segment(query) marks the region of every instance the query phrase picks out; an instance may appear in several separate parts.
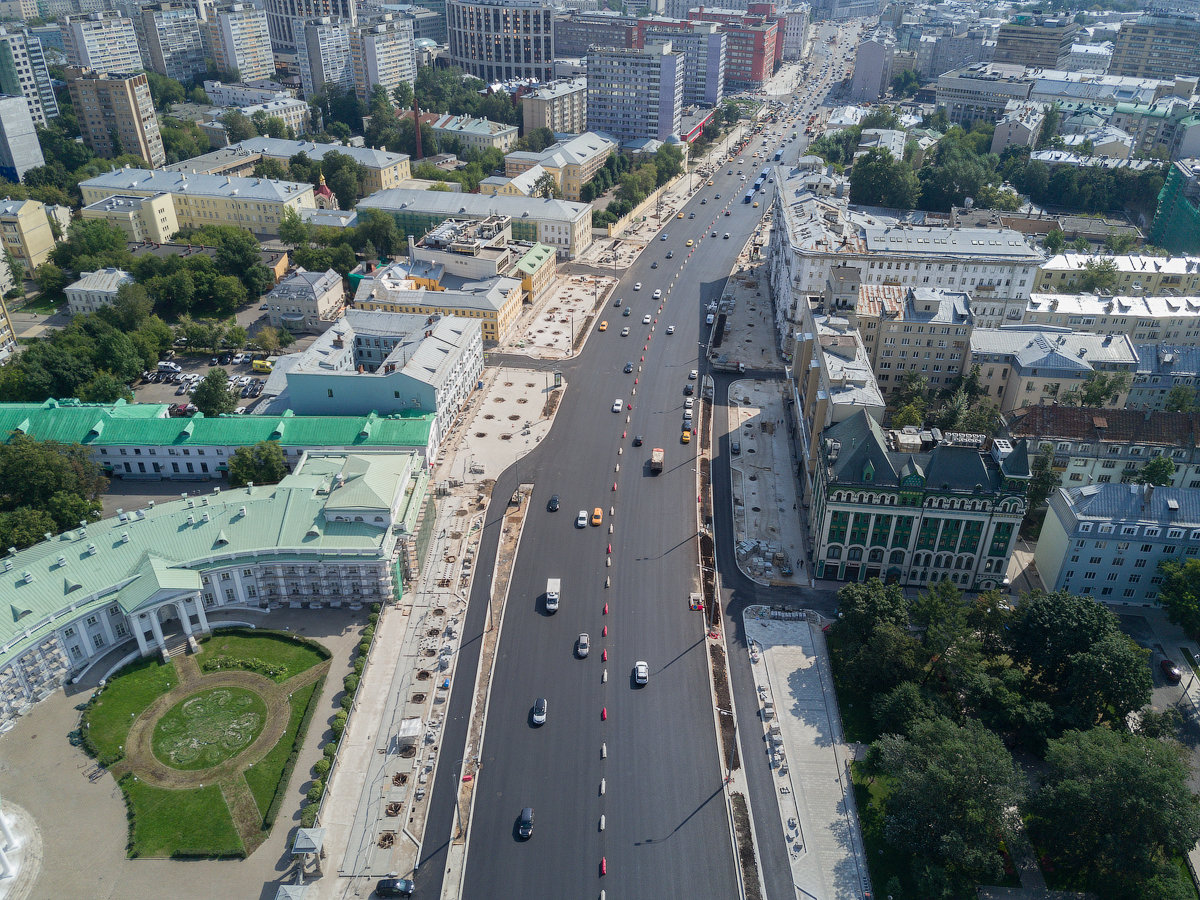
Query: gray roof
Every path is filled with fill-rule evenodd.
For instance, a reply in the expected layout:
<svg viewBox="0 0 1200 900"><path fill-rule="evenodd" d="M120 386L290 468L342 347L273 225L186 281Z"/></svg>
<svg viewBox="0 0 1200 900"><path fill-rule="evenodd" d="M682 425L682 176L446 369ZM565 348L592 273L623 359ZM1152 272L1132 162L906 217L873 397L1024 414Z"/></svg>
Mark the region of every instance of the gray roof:
<svg viewBox="0 0 1200 900"><path fill-rule="evenodd" d="M81 188L93 188L117 194L132 190L148 193L168 192L174 194L185 193L191 195L231 198L254 201L287 202L305 194L312 195L313 185L265 178L198 174L126 167L96 176L80 183Z"/></svg>
<svg viewBox="0 0 1200 900"><path fill-rule="evenodd" d="M341 277L334 269L329 269L324 272L311 272L300 267L292 274L279 283L267 296L270 299L284 300L291 299L303 299L319 297L341 282Z"/></svg>
<svg viewBox="0 0 1200 900"><path fill-rule="evenodd" d="M1131 340L1127 335L1104 335L1059 329L1024 326L1014 326L998 329L977 329L972 332L970 346L972 355L1005 355L1012 358L1012 364L1024 370L1036 368L1061 372L1085 373L1097 369L1130 369L1138 363L1138 357Z"/></svg>
<svg viewBox="0 0 1200 900"><path fill-rule="evenodd" d="M924 257L934 253L953 255L965 254L992 257L1006 257L1040 262L1043 258L1041 253L1030 246L1018 231L1010 229L867 224L863 228L863 236L868 252L885 252L893 256L912 254Z"/></svg>
<svg viewBox="0 0 1200 900"><path fill-rule="evenodd" d="M1200 489L1144 486L1142 485L1105 483L1058 489L1058 503L1065 505L1076 518L1126 524L1145 523L1166 526L1192 528L1200 526Z"/></svg>
<svg viewBox="0 0 1200 900"><path fill-rule="evenodd" d="M357 147L334 144L272 138L268 137L254 137L231 146L253 153L260 153L267 157L287 159L303 151L310 159L321 160L327 153L334 152L341 153L371 168L386 168L409 159L406 154L392 152L365 147Z"/></svg>
<svg viewBox="0 0 1200 900"><path fill-rule="evenodd" d="M75 282L67 286L66 291L75 292L101 292L115 294L122 284L133 283L135 279L130 273L114 267L109 267L98 271L85 273Z"/></svg>
<svg viewBox="0 0 1200 900"><path fill-rule="evenodd" d="M515 220L527 220L570 223L590 214L591 204L561 200L495 195L467 194L394 188L379 191L359 201L358 208L374 208L392 212L408 211L450 217L454 216L483 217L490 215L506 215Z"/></svg>
<svg viewBox="0 0 1200 900"><path fill-rule="evenodd" d="M1135 349L1138 355L1137 375L1157 375L1194 376L1200 373L1200 347L1185 345L1151 344L1136 344Z"/></svg>

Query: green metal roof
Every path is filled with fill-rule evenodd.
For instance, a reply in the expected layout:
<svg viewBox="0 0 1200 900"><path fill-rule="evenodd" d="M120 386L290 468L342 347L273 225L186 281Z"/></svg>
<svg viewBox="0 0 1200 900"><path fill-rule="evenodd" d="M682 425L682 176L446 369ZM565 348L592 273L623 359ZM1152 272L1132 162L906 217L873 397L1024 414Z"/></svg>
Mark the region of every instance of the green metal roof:
<svg viewBox="0 0 1200 900"><path fill-rule="evenodd" d="M167 404L73 404L66 401L49 400L42 404L0 404L0 440L7 440L15 430L37 440L53 440L96 447L149 446L246 446L265 440L275 440L286 447L427 448L435 416L417 411L405 411L385 416L296 416L289 411L280 416L241 415L206 418L199 414L190 418L167 418Z"/></svg>
<svg viewBox="0 0 1200 900"><path fill-rule="evenodd" d="M527 275L535 273L548 257L553 258L555 251L549 246L537 243L524 254L516 264L515 269Z"/></svg>

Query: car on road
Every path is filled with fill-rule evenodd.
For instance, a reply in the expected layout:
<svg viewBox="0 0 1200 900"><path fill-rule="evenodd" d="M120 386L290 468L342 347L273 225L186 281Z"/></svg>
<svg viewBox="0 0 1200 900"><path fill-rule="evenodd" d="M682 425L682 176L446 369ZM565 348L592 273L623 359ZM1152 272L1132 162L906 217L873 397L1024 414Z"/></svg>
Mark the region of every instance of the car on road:
<svg viewBox="0 0 1200 900"><path fill-rule="evenodd" d="M590 637L588 633L584 632L579 634L576 643L576 650L579 658L585 658L588 656L590 647Z"/></svg>
<svg viewBox="0 0 1200 900"><path fill-rule="evenodd" d="M691 434L690 430L684 430L681 435L681 443L686 444L690 443L691 438Z"/></svg>
<svg viewBox="0 0 1200 900"><path fill-rule="evenodd" d="M657 300L661 299L662 295L661 289L657 289L653 292L652 299Z"/></svg>
<svg viewBox="0 0 1200 900"><path fill-rule="evenodd" d="M740 455L741 449L740 442L735 440L731 442L731 451L732 455Z"/></svg>
<svg viewBox="0 0 1200 900"><path fill-rule="evenodd" d="M686 246L688 247L692 247L694 246L694 242L691 238L686 241Z"/></svg>
<svg viewBox="0 0 1200 900"><path fill-rule="evenodd" d="M683 420L690 428L693 417L694 413L693 409L689 408L684 410L683 415Z"/></svg>
<svg viewBox="0 0 1200 900"><path fill-rule="evenodd" d="M688 214L688 219L691 220L695 218L695 213L693 212Z"/></svg>
<svg viewBox="0 0 1200 900"><path fill-rule="evenodd" d="M698 370L694 369L690 371L688 378L690 380L696 380L698 376Z"/></svg>
<svg viewBox="0 0 1200 900"><path fill-rule="evenodd" d="M708 201L707 198L702 198L701 203L701 205L706 205ZM693 216L691 217L694 217L694 213Z"/></svg>
<svg viewBox="0 0 1200 900"><path fill-rule="evenodd" d="M668 325L665 332L667 335L671 335L675 333L675 327L672 323L672 325Z"/></svg>
<svg viewBox="0 0 1200 900"><path fill-rule="evenodd" d="M759 203L758 201L754 201L752 205L753 208L757 208L759 207Z"/></svg>
<svg viewBox="0 0 1200 900"><path fill-rule="evenodd" d="M678 219L682 219L685 217L684 216L683 212L679 212L676 217Z"/></svg>
<svg viewBox="0 0 1200 900"><path fill-rule="evenodd" d="M625 307L623 314L624 318L632 315L632 311L631 307Z"/></svg>
<svg viewBox="0 0 1200 900"><path fill-rule="evenodd" d="M531 716L531 720L534 725L544 725L547 719L548 705L546 698L537 698L532 708Z"/></svg>
<svg viewBox="0 0 1200 900"><path fill-rule="evenodd" d="M715 238L717 237L717 233L716 231L712 231L711 233L711 237Z"/></svg>
<svg viewBox="0 0 1200 900"><path fill-rule="evenodd" d="M627 362L622 370L626 375L633 372L633 362Z"/></svg>
<svg viewBox="0 0 1200 900"><path fill-rule="evenodd" d="M380 897L396 897L407 898L412 896L415 888L414 882L410 879L398 878L386 878L378 881L375 890L375 894Z"/></svg>
<svg viewBox="0 0 1200 900"><path fill-rule="evenodd" d="M1182 674L1180 669L1171 659L1163 657L1160 661L1160 668L1167 681L1172 684L1178 684L1181 680Z"/></svg>
<svg viewBox="0 0 1200 900"><path fill-rule="evenodd" d="M643 436L639 434L633 438L632 446L639 447L643 445Z"/></svg>
<svg viewBox="0 0 1200 900"><path fill-rule="evenodd" d="M622 337L628 336L630 332L630 328L627 326L622 329L621 334Z"/></svg>
<svg viewBox="0 0 1200 900"><path fill-rule="evenodd" d="M684 402L684 408L690 410L694 408L694 398L688 397Z"/></svg>
<svg viewBox="0 0 1200 900"><path fill-rule="evenodd" d="M717 200L721 199L721 194L719 193L717 193L714 195Z"/></svg>
<svg viewBox="0 0 1200 900"><path fill-rule="evenodd" d="M724 232L723 239L725 240L729 240L730 238L730 233L726 232L725 234Z"/></svg>
<svg viewBox="0 0 1200 900"><path fill-rule="evenodd" d="M586 527L588 520L588 515L586 510L580 510L575 521L575 527L580 528Z"/></svg>
<svg viewBox="0 0 1200 900"><path fill-rule="evenodd" d="M623 304L623 298L619 297L614 301L614 307L621 307Z"/></svg>
<svg viewBox="0 0 1200 900"><path fill-rule="evenodd" d="M635 684L644 685L648 683L649 671L647 662L638 660L634 666L633 673Z"/></svg>
<svg viewBox="0 0 1200 900"><path fill-rule="evenodd" d="M527 840L532 835L534 820L534 811L532 807L522 809L517 821L516 828L518 837L523 840Z"/></svg>
<svg viewBox="0 0 1200 900"><path fill-rule="evenodd" d="M640 281L635 283L633 287L634 291L640 291L642 287L642 283Z"/></svg>
<svg viewBox="0 0 1200 900"><path fill-rule="evenodd" d="M689 396L694 394L694 388L692 384L689 383L684 385L684 392L685 396Z"/></svg>
<svg viewBox="0 0 1200 900"><path fill-rule="evenodd" d="M714 184L713 180L709 179L707 182L707 186L713 186Z"/></svg>
<svg viewBox="0 0 1200 900"><path fill-rule="evenodd" d="M646 325L651 324L652 320L652 314L645 314L642 320L642 324Z"/></svg>
<svg viewBox="0 0 1200 900"><path fill-rule="evenodd" d="M651 263L651 268L653 269L657 269L658 267L658 261L656 260Z"/></svg>
<svg viewBox="0 0 1200 900"><path fill-rule="evenodd" d="M555 494L549 498L547 505L547 511L552 512L558 511L560 507L560 500L559 495Z"/></svg>
<svg viewBox="0 0 1200 900"><path fill-rule="evenodd" d="M591 522L592 526L601 526L603 519L603 513L601 507L595 507L592 513Z"/></svg>
<svg viewBox="0 0 1200 900"><path fill-rule="evenodd" d="M723 214L727 217L731 215L731 211L729 210L725 210Z"/></svg>
<svg viewBox="0 0 1200 900"><path fill-rule="evenodd" d="M661 235L660 236L659 240L664 242L668 239L669 235L665 233Z"/></svg>
<svg viewBox="0 0 1200 900"><path fill-rule="evenodd" d="M614 401L612 408L612 413L617 413L621 412L623 401L619 398Z"/></svg>
<svg viewBox="0 0 1200 900"><path fill-rule="evenodd" d="M674 254L673 250L669 250L666 254L665 258L668 259L672 259Z"/></svg>
<svg viewBox="0 0 1200 900"><path fill-rule="evenodd" d="M599 325L598 331L604 332L608 329L608 324L606 320L602 320Z"/></svg>

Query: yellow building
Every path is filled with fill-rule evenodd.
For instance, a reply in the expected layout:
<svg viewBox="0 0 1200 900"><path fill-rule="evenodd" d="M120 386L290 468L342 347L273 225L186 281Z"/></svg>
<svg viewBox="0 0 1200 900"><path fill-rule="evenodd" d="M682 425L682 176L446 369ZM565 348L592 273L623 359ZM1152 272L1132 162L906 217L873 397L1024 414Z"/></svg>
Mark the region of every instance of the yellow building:
<svg viewBox="0 0 1200 900"><path fill-rule="evenodd" d="M176 215L174 202L170 194L164 193L152 197L111 196L84 207L81 211L82 219L102 219L119 228L127 234L129 241L138 242L169 243L174 234L180 230Z"/></svg>
<svg viewBox="0 0 1200 900"><path fill-rule="evenodd" d="M582 188L604 165L609 156L617 150L617 144L612 140L588 131L569 140L551 145L539 153L524 151L509 153L505 158L505 176L512 179L527 171L539 166L554 177L565 199L579 202Z"/></svg>
<svg viewBox="0 0 1200 900"><path fill-rule="evenodd" d="M510 273L510 277L520 279L526 301L533 303L552 285L556 270L556 255L552 247L539 243L534 245L519 259Z"/></svg>
<svg viewBox="0 0 1200 900"><path fill-rule="evenodd" d="M17 348L16 338L7 307L1 295L0 298L0 365L8 360Z"/></svg>
<svg viewBox="0 0 1200 900"><path fill-rule="evenodd" d="M1124 295L1160 296L1172 294L1187 296L1200 295L1200 257L1192 256L1161 257L1146 255L1119 255L1113 256L1070 253L1055 255L1038 268L1033 289L1034 293L1074 293L1089 262L1111 264L1116 270L1110 293Z"/></svg>
<svg viewBox="0 0 1200 900"><path fill-rule="evenodd" d="M360 281L351 307L358 310L416 314L430 316L458 316L480 322L484 342L496 343L505 338L521 313L523 293L522 283L513 278L497 277L477 282L469 282L454 290L431 291L421 288L409 278L406 265L399 264L383 267Z"/></svg>
<svg viewBox="0 0 1200 900"><path fill-rule="evenodd" d="M46 261L56 244L44 205L36 200L16 201L5 199L0 205L0 234L4 250L12 253L25 269L26 276L32 276L33 270Z"/></svg>
<svg viewBox="0 0 1200 900"><path fill-rule="evenodd" d="M262 137L255 137L233 145L228 149L278 160L285 163L298 153L305 153L311 160L320 161L327 153L335 152L348 156L365 167L366 173L360 188L360 196L367 196L381 190L398 187L411 177L410 160L406 154L392 152L365 147L359 147Z"/></svg>
<svg viewBox="0 0 1200 900"><path fill-rule="evenodd" d="M276 235L284 209L315 208L313 185L262 178L222 176L169 171L125 168L106 173L82 182L80 188L85 205L91 205L112 196L123 196L147 198L164 194L171 195L180 229L210 225L231 225L247 229L256 234Z"/></svg>

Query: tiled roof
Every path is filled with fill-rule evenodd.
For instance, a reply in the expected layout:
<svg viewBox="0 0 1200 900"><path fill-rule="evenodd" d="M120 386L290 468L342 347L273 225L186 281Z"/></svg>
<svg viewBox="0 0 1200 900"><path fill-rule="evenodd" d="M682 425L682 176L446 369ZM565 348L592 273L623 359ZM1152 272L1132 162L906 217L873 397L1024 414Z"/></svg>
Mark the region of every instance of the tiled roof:
<svg viewBox="0 0 1200 900"><path fill-rule="evenodd" d="M1010 422L1009 431L1012 437L1028 437L1035 447L1038 442L1055 440L1098 441L1125 444L1144 444L1187 448L1195 446L1200 439L1200 414L1176 412L1058 406L1032 406L1024 409Z"/></svg>

